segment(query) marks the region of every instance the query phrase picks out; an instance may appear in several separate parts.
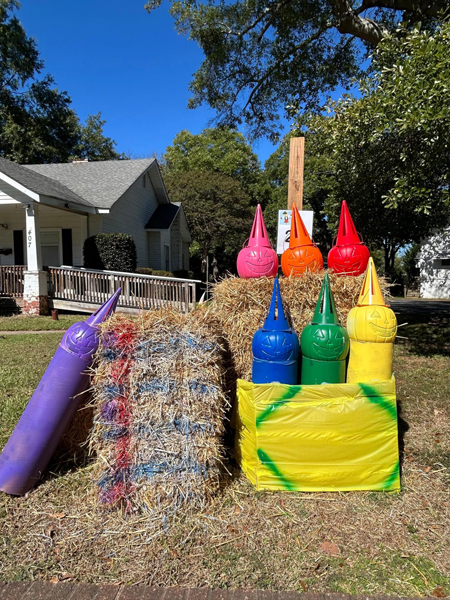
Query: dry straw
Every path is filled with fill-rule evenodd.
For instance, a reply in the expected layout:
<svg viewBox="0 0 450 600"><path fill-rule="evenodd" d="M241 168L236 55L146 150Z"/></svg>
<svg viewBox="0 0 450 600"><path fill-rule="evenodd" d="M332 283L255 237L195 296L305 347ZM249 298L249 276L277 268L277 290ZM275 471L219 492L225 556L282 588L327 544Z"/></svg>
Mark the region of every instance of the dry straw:
<svg viewBox="0 0 450 600"><path fill-rule="evenodd" d="M208 317L215 327L217 332L223 336L229 348L231 360L237 377L251 380L252 352L251 348L253 335L261 326L268 312L273 286L273 278L243 279L229 276L213 287L213 300L208 308ZM319 294L325 272L316 273L307 272L300 277L280 278L280 286L284 307L290 318L295 331L300 336L303 329L311 320ZM348 313L357 302L364 277L337 276L329 271L330 280L336 306L342 324L345 325ZM382 278L378 278L386 300L389 296L387 282Z"/></svg>
<svg viewBox="0 0 450 600"><path fill-rule="evenodd" d="M100 504L122 508L127 512L143 510L151 514L169 516L179 511L201 510L220 487L224 454L223 439L228 402L227 397L233 397L237 377L250 380L252 364L252 337L267 316L274 280L263 278L250 280L228 277L213 287L213 301L186 316L172 309L145 312L136 319L117 314L103 325L93 385L95 414L89 449L97 454L95 473L98 484L98 496ZM324 272L306 274L299 278L281 278L280 285L285 309L298 335L312 317L323 279ZM330 273L333 294L341 322L345 323L349 311L356 303L364 277L336 276ZM386 281L379 279L383 292L388 295Z"/></svg>
<svg viewBox="0 0 450 600"><path fill-rule="evenodd" d="M129 512L139 510L166 516L183 507L183 511L200 510L219 487L222 473L224 420L227 402L223 389L222 349L219 338L210 330L201 312L184 315L170 309L147 312L135 320L117 314L103 326L94 383L94 400L96 409L90 447L97 453L96 474L100 504L119 506Z"/></svg>

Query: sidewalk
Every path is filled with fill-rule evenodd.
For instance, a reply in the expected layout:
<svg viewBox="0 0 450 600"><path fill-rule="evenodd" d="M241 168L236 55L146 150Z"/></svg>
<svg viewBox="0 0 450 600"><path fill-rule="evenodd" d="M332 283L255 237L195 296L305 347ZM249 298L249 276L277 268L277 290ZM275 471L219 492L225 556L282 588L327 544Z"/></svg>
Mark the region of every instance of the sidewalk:
<svg viewBox="0 0 450 600"><path fill-rule="evenodd" d="M63 329L59 330L22 330L4 331L0 331L0 336L17 335L40 334L63 333L65 333L66 329Z"/></svg>
<svg viewBox="0 0 450 600"><path fill-rule="evenodd" d="M155 588L144 586L122 586L63 583L29 582L20 582L10 583L0 582L0 600L395 600L405 600L405 597L376 596L354 596L342 594L317 594L290 592L281 592L233 590L214 590L207 588L188 589L175 587L169 588Z"/></svg>

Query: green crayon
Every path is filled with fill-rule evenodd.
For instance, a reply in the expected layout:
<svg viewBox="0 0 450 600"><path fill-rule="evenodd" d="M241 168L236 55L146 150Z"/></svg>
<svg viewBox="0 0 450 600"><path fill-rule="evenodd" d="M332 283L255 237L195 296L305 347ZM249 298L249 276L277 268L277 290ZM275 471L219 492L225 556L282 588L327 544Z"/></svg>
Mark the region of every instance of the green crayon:
<svg viewBox="0 0 450 600"><path fill-rule="evenodd" d="M301 337L302 366L301 373L301 385L309 385L328 383L345 383L346 377L346 358L349 351L349 339L346 329L340 325L330 285L328 273L326 274L323 281L319 297L311 324L307 325L303 331Z"/></svg>

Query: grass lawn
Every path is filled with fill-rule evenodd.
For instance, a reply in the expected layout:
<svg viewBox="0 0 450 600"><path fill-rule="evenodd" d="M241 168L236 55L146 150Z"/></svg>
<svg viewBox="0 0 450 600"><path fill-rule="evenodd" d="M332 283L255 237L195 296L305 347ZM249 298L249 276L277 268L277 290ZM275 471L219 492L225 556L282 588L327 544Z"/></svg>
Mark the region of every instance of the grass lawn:
<svg viewBox="0 0 450 600"><path fill-rule="evenodd" d="M450 358L450 326L446 318L401 319L411 323L400 331L411 340L399 340L395 350L395 369L401 413L402 489L400 493L359 492L306 494L256 492L235 468L221 493L207 511L167 523L156 522L143 515L124 516L97 510L91 483L91 465L61 454L55 459L42 485L22 499L0 495L0 578L11 580L30 579L71 579L84 582L127 583L307 591L317 593L325 591L363 594L434 595L439 597L450 594ZM61 333L47 336L20 335L0 338L0 446L4 444L61 338Z"/></svg>
<svg viewBox="0 0 450 600"><path fill-rule="evenodd" d="M51 316L35 316L19 315L4 317L0 317L0 331L27 331L50 330L55 330L59 331L68 329L72 324L78 321L83 321L89 316L88 314L84 315L63 315L59 314L59 320L53 320Z"/></svg>

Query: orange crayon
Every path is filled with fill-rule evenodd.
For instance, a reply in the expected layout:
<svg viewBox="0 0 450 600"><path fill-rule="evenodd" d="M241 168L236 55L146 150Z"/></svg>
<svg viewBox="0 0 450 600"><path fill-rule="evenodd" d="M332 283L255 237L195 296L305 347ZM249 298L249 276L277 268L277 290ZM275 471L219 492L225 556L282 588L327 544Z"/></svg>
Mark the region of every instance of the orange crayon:
<svg viewBox="0 0 450 600"><path fill-rule="evenodd" d="M281 265L283 273L286 277L292 276L299 276L308 271L318 271L323 269L323 258L320 251L310 238L299 212L295 204L292 205L292 217L289 247L282 255L281 260Z"/></svg>

